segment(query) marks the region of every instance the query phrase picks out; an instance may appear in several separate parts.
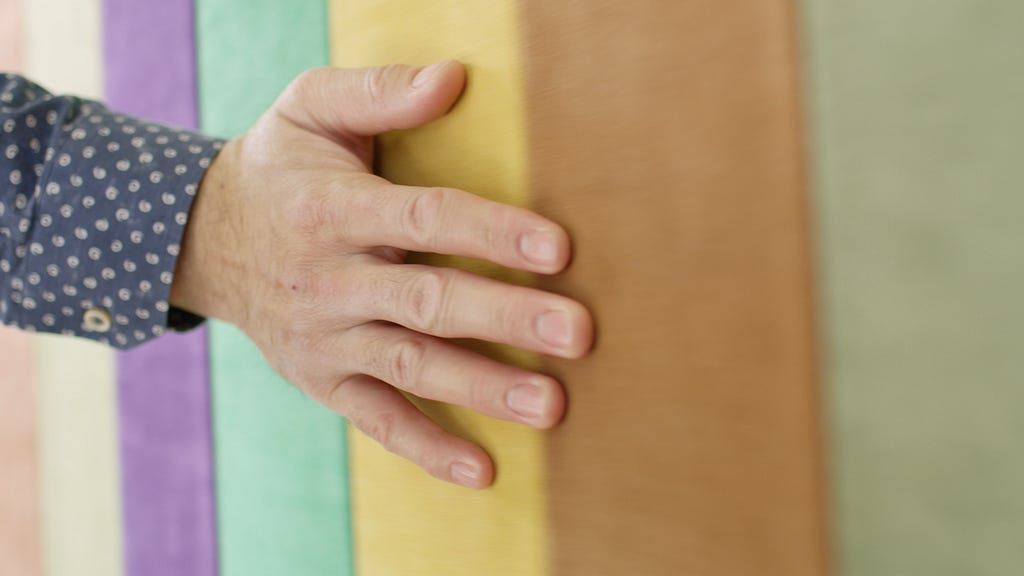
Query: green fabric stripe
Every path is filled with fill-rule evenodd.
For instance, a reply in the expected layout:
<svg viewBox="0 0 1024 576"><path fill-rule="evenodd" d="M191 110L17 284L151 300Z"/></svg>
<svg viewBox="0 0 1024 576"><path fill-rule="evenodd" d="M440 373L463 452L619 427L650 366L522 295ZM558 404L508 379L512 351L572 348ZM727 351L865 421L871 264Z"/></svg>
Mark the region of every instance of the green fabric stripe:
<svg viewBox="0 0 1024 576"><path fill-rule="evenodd" d="M1024 195L1020 191L1021 136L1024 132L1024 80L1019 63L1024 47L1024 4L1016 0L920 2L916 0L808 1L804 2L811 101L827 358L839 560L845 576L998 575L1017 573L1024 564L1024 453L1020 448L1024 433L1024 305L1024 269L1019 252L1024 241Z"/></svg>
<svg viewBox="0 0 1024 576"><path fill-rule="evenodd" d="M274 373L266 364L256 348L238 329L213 321L210 332L212 402L220 563L222 576L299 574L350 575L352 570L346 435L343 419L309 399ZM295 75L308 68L329 63L325 1L282 2L278 0L198 0L196 6L201 127L204 131L229 137L246 131Z"/></svg>

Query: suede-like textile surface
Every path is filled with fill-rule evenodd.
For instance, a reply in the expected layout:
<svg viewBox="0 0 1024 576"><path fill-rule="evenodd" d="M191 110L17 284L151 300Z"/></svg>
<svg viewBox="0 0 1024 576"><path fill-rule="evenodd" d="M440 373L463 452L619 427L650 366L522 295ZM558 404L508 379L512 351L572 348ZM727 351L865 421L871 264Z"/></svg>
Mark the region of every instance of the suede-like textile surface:
<svg viewBox="0 0 1024 576"><path fill-rule="evenodd" d="M210 327L210 353L220 568L222 576L248 576L290 574L349 575L351 567L345 422L275 374L245 335L229 325L213 322ZM233 137L248 129L294 77L307 68L328 64L326 5L322 0L283 3L273 0L199 0L196 4L201 129L216 135Z"/></svg>
<svg viewBox="0 0 1024 576"><path fill-rule="evenodd" d="M126 574L213 576L217 573L206 334L203 327L186 335L170 334L129 352L120 352L116 356L125 565ZM168 0L141 2L134 0L102 0L105 98L110 109L191 130L197 127L193 0Z"/></svg>

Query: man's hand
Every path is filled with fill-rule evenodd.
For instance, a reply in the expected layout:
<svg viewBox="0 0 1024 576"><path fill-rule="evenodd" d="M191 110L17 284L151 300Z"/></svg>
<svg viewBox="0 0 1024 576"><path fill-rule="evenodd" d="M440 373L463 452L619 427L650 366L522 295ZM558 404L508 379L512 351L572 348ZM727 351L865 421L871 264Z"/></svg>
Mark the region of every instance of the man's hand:
<svg viewBox="0 0 1024 576"><path fill-rule="evenodd" d="M465 406L484 414L545 429L558 423L565 409L564 391L553 378L505 365L448 342L446 338L476 338L569 358L585 355L592 343L592 322L586 310L573 300L533 289L513 286L459 270L403 263L408 251L463 255L537 273L554 274L567 265L570 249L567 234L557 225L527 210L492 202L458 189L397 186L371 173L374 134L415 127L444 115L462 91L466 77L463 65L450 61L419 69L397 66L361 70L315 69L300 75L248 133L227 143L206 174L194 204L172 288L171 304L237 325L252 338L275 371L394 452L413 461L438 478L477 488L491 484L494 466L482 448L449 433L425 416L398 391Z"/></svg>

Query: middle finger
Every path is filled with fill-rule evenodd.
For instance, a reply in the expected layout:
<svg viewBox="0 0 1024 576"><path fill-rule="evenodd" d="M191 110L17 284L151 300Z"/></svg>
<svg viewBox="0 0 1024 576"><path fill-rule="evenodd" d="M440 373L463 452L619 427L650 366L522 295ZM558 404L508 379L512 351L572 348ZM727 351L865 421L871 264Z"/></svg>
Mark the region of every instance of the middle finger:
<svg viewBox="0 0 1024 576"><path fill-rule="evenodd" d="M458 269L409 264L374 266L364 275L365 289L371 296L364 311L368 318L392 322L417 331L445 338L475 338L569 358L578 358L589 350L592 339L592 320L584 307L571 299L535 289L510 285Z"/></svg>

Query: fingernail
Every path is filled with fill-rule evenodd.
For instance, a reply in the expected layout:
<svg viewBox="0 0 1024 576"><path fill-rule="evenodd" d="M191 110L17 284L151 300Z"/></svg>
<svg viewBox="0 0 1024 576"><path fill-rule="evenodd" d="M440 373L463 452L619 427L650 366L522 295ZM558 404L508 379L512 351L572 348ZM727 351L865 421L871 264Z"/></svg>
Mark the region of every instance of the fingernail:
<svg viewBox="0 0 1024 576"><path fill-rule="evenodd" d="M555 242L555 236L552 232L544 230L534 230L523 235L520 239L520 251L526 259L538 264L550 264L554 262L557 256Z"/></svg>
<svg viewBox="0 0 1024 576"><path fill-rule="evenodd" d="M451 474L453 479L457 482L465 486L474 487L477 483L480 477L480 470L473 464L462 461L456 461L451 466Z"/></svg>
<svg viewBox="0 0 1024 576"><path fill-rule="evenodd" d="M549 310L537 317L535 328L538 336L541 340L550 345L555 347L564 348L570 344L572 333L569 318L566 312L559 310Z"/></svg>
<svg viewBox="0 0 1024 576"><path fill-rule="evenodd" d="M429 83L439 70L445 66L449 61L441 61L419 69L412 82L412 88L419 88Z"/></svg>
<svg viewBox="0 0 1024 576"><path fill-rule="evenodd" d="M522 416L529 418L534 418L538 417L543 413L545 402L543 390L539 386L532 384L521 384L509 390L506 397L506 401L510 409Z"/></svg>

